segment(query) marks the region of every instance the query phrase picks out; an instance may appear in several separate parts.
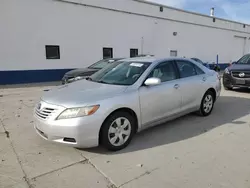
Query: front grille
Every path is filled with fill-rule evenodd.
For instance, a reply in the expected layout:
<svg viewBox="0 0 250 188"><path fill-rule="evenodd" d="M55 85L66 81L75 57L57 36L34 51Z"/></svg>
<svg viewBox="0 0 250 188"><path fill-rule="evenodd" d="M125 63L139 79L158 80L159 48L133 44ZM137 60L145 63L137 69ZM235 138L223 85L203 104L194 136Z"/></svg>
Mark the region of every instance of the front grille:
<svg viewBox="0 0 250 188"><path fill-rule="evenodd" d="M232 76L236 78L250 78L250 71L232 71ZM241 74L244 73L244 76L240 76L240 74Z"/></svg>
<svg viewBox="0 0 250 188"><path fill-rule="evenodd" d="M35 110L35 114L40 118L45 120L46 119L50 116L55 112L56 112L57 109L49 107L46 107L46 104L42 103L40 103L36 106Z"/></svg>

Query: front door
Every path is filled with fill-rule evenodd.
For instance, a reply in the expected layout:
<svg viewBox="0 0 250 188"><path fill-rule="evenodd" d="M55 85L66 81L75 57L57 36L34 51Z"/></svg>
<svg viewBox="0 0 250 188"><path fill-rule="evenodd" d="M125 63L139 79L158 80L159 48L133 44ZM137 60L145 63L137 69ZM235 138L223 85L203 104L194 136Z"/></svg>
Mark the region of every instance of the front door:
<svg viewBox="0 0 250 188"><path fill-rule="evenodd" d="M158 64L152 71L147 78L155 77L161 79L161 84L154 86L141 86L139 90L139 95L140 101L142 126L147 126L162 119L173 114L180 112L181 98L181 93L179 92L178 77L177 70L175 66L173 61L168 61Z"/></svg>

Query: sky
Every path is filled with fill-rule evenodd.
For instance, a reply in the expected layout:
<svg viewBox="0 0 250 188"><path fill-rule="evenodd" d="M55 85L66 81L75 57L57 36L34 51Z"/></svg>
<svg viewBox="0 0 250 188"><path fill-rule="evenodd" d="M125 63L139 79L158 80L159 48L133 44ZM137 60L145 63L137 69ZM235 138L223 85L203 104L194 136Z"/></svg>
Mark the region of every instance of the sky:
<svg viewBox="0 0 250 188"><path fill-rule="evenodd" d="M213 7L215 8L215 16L218 17L232 20L237 21L248 24L250 24L250 0L147 0L154 2L167 5L170 6L200 13L210 15L210 8Z"/></svg>

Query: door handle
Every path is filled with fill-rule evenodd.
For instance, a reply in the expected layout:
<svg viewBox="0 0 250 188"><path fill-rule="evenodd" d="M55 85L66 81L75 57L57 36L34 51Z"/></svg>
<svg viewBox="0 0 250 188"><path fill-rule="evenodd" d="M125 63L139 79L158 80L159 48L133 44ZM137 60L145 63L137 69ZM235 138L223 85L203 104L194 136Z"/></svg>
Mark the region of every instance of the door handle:
<svg viewBox="0 0 250 188"><path fill-rule="evenodd" d="M176 89L178 89L180 87L179 84L175 84L174 87Z"/></svg>
<svg viewBox="0 0 250 188"><path fill-rule="evenodd" d="M206 77L203 77L202 80L205 81L206 81Z"/></svg>

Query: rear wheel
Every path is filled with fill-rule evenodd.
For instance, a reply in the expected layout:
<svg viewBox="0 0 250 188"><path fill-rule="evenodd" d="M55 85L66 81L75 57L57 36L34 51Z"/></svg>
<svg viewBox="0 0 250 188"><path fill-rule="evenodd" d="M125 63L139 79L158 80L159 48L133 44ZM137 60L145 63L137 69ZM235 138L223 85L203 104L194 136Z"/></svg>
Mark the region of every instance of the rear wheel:
<svg viewBox="0 0 250 188"><path fill-rule="evenodd" d="M200 107L199 114L203 116L207 116L211 114L212 110L213 110L214 104L215 99L214 94L212 91L207 91L203 97L203 98L201 102Z"/></svg>
<svg viewBox="0 0 250 188"><path fill-rule="evenodd" d="M120 111L121 112L116 112L110 116L108 118L104 123L102 127L101 134L101 144L107 149L113 151L117 151L122 149L126 147L130 142L135 132L135 118L131 115L129 113Z"/></svg>

